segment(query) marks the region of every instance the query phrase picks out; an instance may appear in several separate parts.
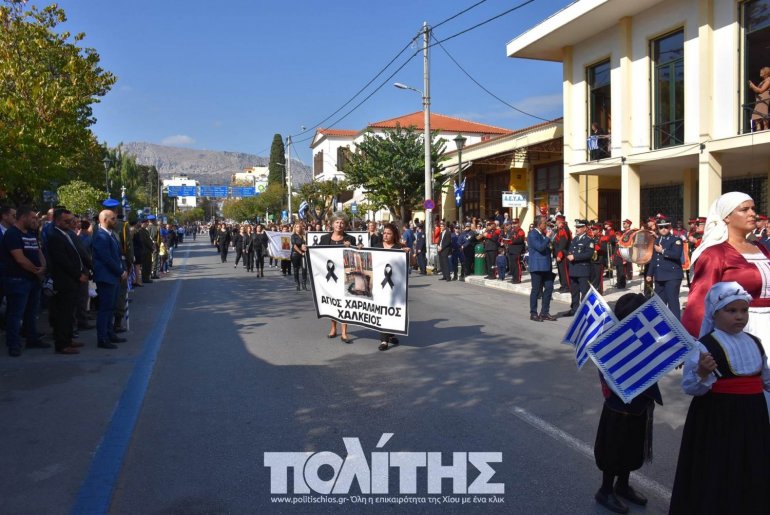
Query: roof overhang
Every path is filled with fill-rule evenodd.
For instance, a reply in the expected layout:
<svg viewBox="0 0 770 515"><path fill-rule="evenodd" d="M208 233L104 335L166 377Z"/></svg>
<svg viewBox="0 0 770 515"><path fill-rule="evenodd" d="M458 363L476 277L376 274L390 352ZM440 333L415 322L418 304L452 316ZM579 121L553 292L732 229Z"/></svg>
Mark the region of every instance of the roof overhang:
<svg viewBox="0 0 770 515"><path fill-rule="evenodd" d="M572 46L616 25L620 19L633 16L663 1L659 0L578 0L512 40L506 46L506 53L508 57L560 62L563 60L563 48Z"/></svg>

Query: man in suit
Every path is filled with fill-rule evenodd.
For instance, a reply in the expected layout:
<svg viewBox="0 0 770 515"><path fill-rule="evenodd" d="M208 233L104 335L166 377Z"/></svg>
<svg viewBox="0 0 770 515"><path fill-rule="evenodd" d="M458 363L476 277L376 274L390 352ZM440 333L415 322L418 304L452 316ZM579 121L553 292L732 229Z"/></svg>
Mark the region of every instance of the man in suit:
<svg viewBox="0 0 770 515"><path fill-rule="evenodd" d="M427 271L426 270L427 263L426 254L426 239L423 226L419 222L416 226L416 231L415 235L414 248L417 263L420 275L426 275Z"/></svg>
<svg viewBox="0 0 770 515"><path fill-rule="evenodd" d="M56 209L53 216L54 229L50 232L48 243L49 269L55 292L50 307L55 348L55 352L59 354L70 355L79 353L77 347L82 347L82 343L73 341L73 321L77 304L77 297L79 285L88 281L88 277L85 272L85 268L74 241L69 234L74 217L72 213L65 209Z"/></svg>
<svg viewBox="0 0 770 515"><path fill-rule="evenodd" d="M119 243L112 231L117 219L115 213L109 210L103 210L99 215L99 226L94 233L92 245L94 272L94 279L96 283L99 300L99 308L97 318L97 344L98 348L113 349L118 348L115 344L127 341L117 336L113 330L112 319L120 283L127 280L128 275L124 268L120 252Z"/></svg>
<svg viewBox="0 0 770 515"><path fill-rule="evenodd" d="M149 222L146 218L142 223L139 232L139 236L142 245L141 262L141 280L142 284L152 283L151 275L152 269L152 256L154 248L154 244L148 230Z"/></svg>
<svg viewBox="0 0 770 515"><path fill-rule="evenodd" d="M578 306L589 290L591 269L591 262L594 250L592 241L586 234L586 227L588 223L586 220L575 220L575 226L576 234L571 241L566 256L571 292L571 304L568 315L573 316L577 310Z"/></svg>
<svg viewBox="0 0 770 515"><path fill-rule="evenodd" d="M439 280L451 281L449 258L452 251L451 238L451 231L443 220L440 224L440 230L438 242L438 251L442 276Z"/></svg>
<svg viewBox="0 0 770 515"><path fill-rule="evenodd" d="M645 280L648 284L654 282L654 291L669 308L676 318L680 319L680 307L679 296L681 284L683 278L682 259L683 247L681 239L671 235L671 223L667 218L660 216L656 223L659 235L655 242L653 256L646 271Z"/></svg>
<svg viewBox="0 0 770 515"><path fill-rule="evenodd" d="M531 278L530 307L530 320L538 322L557 320L549 312L554 284L554 276L551 261L552 244L551 240L552 230L548 228L547 217L538 215L535 220L533 229L528 234L527 243L529 250L529 257L528 266ZM542 291L542 305L539 315L537 307L539 295Z"/></svg>

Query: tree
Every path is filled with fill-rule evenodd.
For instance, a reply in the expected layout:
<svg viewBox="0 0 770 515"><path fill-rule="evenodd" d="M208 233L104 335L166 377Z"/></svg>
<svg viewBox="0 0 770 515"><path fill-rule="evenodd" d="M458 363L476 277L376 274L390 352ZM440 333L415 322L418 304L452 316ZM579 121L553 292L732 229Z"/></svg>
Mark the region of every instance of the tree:
<svg viewBox="0 0 770 515"><path fill-rule="evenodd" d="M100 203L104 196L103 192L80 180L74 180L58 188L57 192L59 199L59 204L65 207L76 214L84 215L90 212L97 212L100 208Z"/></svg>
<svg viewBox="0 0 770 515"><path fill-rule="evenodd" d="M90 129L94 122L92 105L108 92L115 82L115 76L100 67L100 58L95 49L78 47L86 35L81 33L73 35L66 31L58 32L58 25L67 21L64 11L55 4L42 8L33 6L25 10L26 2L19 0L0 0L0 121L0 191L19 202L29 202L35 193L73 178L92 182L98 177L103 153Z"/></svg>
<svg viewBox="0 0 770 515"><path fill-rule="evenodd" d="M298 189L299 202L307 201L309 205L308 213L310 217L314 217L316 212L320 213L320 218L326 218L331 213L334 208L333 203L334 197L339 198L341 193L349 191L351 188L347 181L337 181L328 180L324 181L312 181L302 184Z"/></svg>
<svg viewBox="0 0 770 515"><path fill-rule="evenodd" d="M285 149L282 136L279 134L275 134L272 142L268 167L268 185L275 184L284 185L286 181L283 179L285 174L286 162Z"/></svg>
<svg viewBox="0 0 770 515"><path fill-rule="evenodd" d="M368 200L375 208L387 208L394 217L403 220L411 219L411 211L422 203L424 196L424 148L421 135L414 127L404 128L398 126L394 129L385 131L385 135L381 136L368 131L364 134L363 141L357 145L355 152L351 154L346 173L347 179L352 186L364 188ZM438 163L443 156L445 145L444 140L438 139L433 135L431 143L431 161L435 181L442 168Z"/></svg>

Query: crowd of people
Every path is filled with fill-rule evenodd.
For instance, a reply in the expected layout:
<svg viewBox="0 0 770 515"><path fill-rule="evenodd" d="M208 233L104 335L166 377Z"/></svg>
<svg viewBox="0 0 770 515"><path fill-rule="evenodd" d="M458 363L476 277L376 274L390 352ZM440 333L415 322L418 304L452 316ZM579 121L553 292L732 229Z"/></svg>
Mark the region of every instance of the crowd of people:
<svg viewBox="0 0 770 515"><path fill-rule="evenodd" d="M126 332L126 314L129 289L145 286L169 273L172 266L174 249L189 233L195 238L196 227L160 223L153 214L139 220L125 221L119 201L108 199L103 202L104 209L95 216L80 216L63 207L52 208L42 214L27 206L0 206L0 304L5 303L4 316L0 317L9 356L18 357L28 348L53 348L58 355L76 355L85 344L81 339L81 332L96 330L96 347L104 349L118 349L117 344L128 341L120 334ZM47 312L54 345L45 341L38 326L41 312Z"/></svg>

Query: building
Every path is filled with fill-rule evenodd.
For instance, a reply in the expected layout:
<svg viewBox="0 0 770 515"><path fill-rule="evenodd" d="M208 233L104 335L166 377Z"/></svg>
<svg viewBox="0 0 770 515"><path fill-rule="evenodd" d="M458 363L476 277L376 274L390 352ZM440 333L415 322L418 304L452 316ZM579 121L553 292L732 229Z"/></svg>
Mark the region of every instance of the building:
<svg viewBox="0 0 770 515"><path fill-rule="evenodd" d="M767 211L770 164L770 131L752 131L755 100L747 81L760 82L759 68L770 65L765 49L770 43L770 0L579 0L507 43L507 56L563 63L564 143L563 197L566 214L571 218L617 219L626 217L636 221L655 213L663 213L677 220L706 215L710 204L724 191L740 190L752 195L760 211Z"/></svg>
<svg viewBox="0 0 770 515"><path fill-rule="evenodd" d="M170 186L187 186L196 188L195 192L200 183L196 180L188 178L185 174L178 176L174 176L169 179L163 179L162 183L164 189ZM184 209L193 208L197 207L197 194L192 196L184 196L174 197L176 200L175 205L177 208Z"/></svg>
<svg viewBox="0 0 770 515"><path fill-rule="evenodd" d="M322 128L317 129L311 144L313 159L313 180L322 180L343 179L345 163L350 153L355 150L356 143L362 141L365 133L369 130L376 135L384 135L387 130L392 130L399 126L404 128L412 127L420 132L424 131L424 113L419 111L394 118L368 124L365 128L358 130L326 129ZM466 137L469 146L503 135L512 134L511 130L461 119L436 113L431 113L430 123L432 131L438 131L438 138L446 141L447 152L455 147L452 139L460 133ZM365 196L364 192L359 190L354 193L351 202L364 200Z"/></svg>
<svg viewBox="0 0 770 515"><path fill-rule="evenodd" d="M236 172L232 177L232 182L235 183L247 186L253 186L258 194L263 192L267 189L269 170L267 166L256 166L252 167L246 168L241 172Z"/></svg>
<svg viewBox="0 0 770 515"><path fill-rule="evenodd" d="M554 215L564 210L562 185L563 171L562 119L558 119L514 131L507 134L464 146L460 157L454 141L449 144L455 149L445 154L442 162L447 180L443 186L442 218L452 221L459 220L459 213L454 200L454 184L459 178L457 173L461 157L465 188L462 202L464 218L474 217L485 218L493 216L497 209L502 213L508 212L510 218L519 218L526 229L536 214ZM503 192L515 193L523 204L518 207L504 207Z"/></svg>

